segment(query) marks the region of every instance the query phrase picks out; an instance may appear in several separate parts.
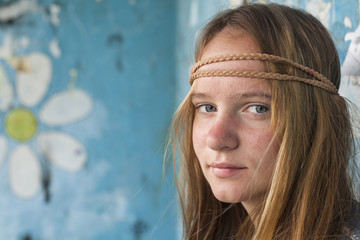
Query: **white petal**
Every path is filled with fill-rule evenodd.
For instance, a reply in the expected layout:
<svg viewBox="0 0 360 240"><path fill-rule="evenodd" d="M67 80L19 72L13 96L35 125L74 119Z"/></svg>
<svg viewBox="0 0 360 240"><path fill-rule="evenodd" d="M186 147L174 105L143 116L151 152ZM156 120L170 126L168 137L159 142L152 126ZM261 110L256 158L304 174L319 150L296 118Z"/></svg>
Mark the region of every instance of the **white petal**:
<svg viewBox="0 0 360 240"><path fill-rule="evenodd" d="M51 131L52 132L44 132L40 133L38 137L37 142L39 149L42 153L46 157L54 164L63 169L73 172L77 171L82 168L86 160L87 156L86 150L82 144L70 135L63 133Z"/></svg>
<svg viewBox="0 0 360 240"><path fill-rule="evenodd" d="M7 140L4 136L0 135L0 167L2 163L4 159L4 158L6 155L8 148Z"/></svg>
<svg viewBox="0 0 360 240"><path fill-rule="evenodd" d="M2 66L0 66L0 109L1 111L5 111L9 109L11 104L13 100L13 90L8 78L8 76Z"/></svg>
<svg viewBox="0 0 360 240"><path fill-rule="evenodd" d="M10 180L11 188L15 195L22 198L27 199L33 197L37 192L40 188L41 184L41 167L38 160L31 149L26 145L20 145L11 153L10 160Z"/></svg>
<svg viewBox="0 0 360 240"><path fill-rule="evenodd" d="M51 80L52 70L52 64L50 58L44 54L35 52L28 55L21 59L21 69L18 64L17 79L17 91L19 99L23 105L30 107L34 106L39 103L42 99L47 91Z"/></svg>
<svg viewBox="0 0 360 240"><path fill-rule="evenodd" d="M83 91L79 89L70 89L53 95L40 111L39 117L41 121L49 125L54 126L60 126L72 123L77 121L85 117L89 114L92 109L92 101L89 95Z"/></svg>

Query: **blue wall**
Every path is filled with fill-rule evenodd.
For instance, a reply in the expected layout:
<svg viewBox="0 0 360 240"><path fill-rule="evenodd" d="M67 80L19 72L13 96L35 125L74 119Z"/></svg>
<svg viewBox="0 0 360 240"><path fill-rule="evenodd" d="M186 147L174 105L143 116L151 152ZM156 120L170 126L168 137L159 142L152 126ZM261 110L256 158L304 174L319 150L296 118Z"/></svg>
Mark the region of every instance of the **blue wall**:
<svg viewBox="0 0 360 240"><path fill-rule="evenodd" d="M174 51L176 11L175 1L161 0L124 1L114 0L93 1L89 0L57 1L48 0L28 1L1 1L0 9L7 9L0 13L0 41L2 45L1 64L6 70L15 93L11 106L1 112L0 133L7 143L7 148L0 149L0 153L5 155L0 168L0 239L136 239L174 239L177 224L176 207L171 165L163 169L163 144L174 108L175 78ZM27 107L38 119L38 131L34 137L24 142L17 141L6 133L5 118L15 107L25 107L17 98L16 89L17 70L10 63L9 57L25 56L34 52L45 54L51 60L52 68L51 82L42 100L35 106ZM12 151L22 144L28 145L41 165L42 173L39 177L50 179L48 190L43 187L25 199L14 194L10 186L10 160ZM38 149L37 138L41 133L51 130L68 134L81 143L87 153L86 161L77 171L69 171L54 164ZM56 94L73 88L82 90L90 99L91 110L80 119L69 124L50 126L42 121L39 115L44 105ZM11 47L7 46L6 40L11 37ZM71 77L69 71L77 73ZM14 6L18 11L11 12Z"/></svg>
<svg viewBox="0 0 360 240"><path fill-rule="evenodd" d="M240 4L243 0L129 0L125 1L115 0L0 0L0 214L0 239L14 240L23 239L90 239L117 239L130 240L152 239L161 240L179 238L181 231L179 227L181 220L178 210L171 163L163 165L163 146L173 111L189 89L188 79L190 67L193 63L194 40L198 31L217 11ZM340 53L344 71L341 92L360 106L360 73L351 69L359 69L356 60L360 55L357 51L359 16L359 2L355 0L279 0L274 2L300 7L314 12L332 32ZM18 108L25 109L35 116L37 129L33 137L20 141L8 132L8 116ZM36 86L45 85L40 99L33 105L30 100L38 89L32 90L26 84L26 80ZM33 65L30 56L35 53L40 54L44 63L40 66ZM46 83L46 69L51 72L48 85L37 83L40 79ZM54 133L67 138L50 138L46 133Z"/></svg>

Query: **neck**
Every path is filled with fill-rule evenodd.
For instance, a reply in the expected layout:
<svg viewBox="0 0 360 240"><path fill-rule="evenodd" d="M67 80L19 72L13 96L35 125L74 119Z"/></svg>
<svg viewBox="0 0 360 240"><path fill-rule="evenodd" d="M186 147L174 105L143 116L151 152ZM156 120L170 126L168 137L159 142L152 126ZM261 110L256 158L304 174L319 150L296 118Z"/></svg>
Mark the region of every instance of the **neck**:
<svg viewBox="0 0 360 240"><path fill-rule="evenodd" d="M257 226L260 220L260 216L262 211L262 204L264 200L263 198L257 200L256 201L252 199L251 201L242 201L241 203L247 212L253 223L255 227Z"/></svg>

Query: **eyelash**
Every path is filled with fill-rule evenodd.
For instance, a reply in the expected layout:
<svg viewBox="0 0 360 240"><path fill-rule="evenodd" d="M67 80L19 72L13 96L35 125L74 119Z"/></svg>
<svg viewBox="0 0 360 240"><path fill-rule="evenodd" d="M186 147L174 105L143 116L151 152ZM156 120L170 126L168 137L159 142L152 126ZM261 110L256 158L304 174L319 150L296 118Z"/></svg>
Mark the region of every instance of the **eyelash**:
<svg viewBox="0 0 360 240"><path fill-rule="evenodd" d="M254 104L256 105L251 105L246 108L246 112L252 113L253 114L257 114L261 115L266 114L268 113L270 109L268 106L259 104ZM216 110L218 109L214 106L210 104L203 104L195 107L202 113L210 113L218 111ZM260 112L258 111L263 110L263 112ZM210 108L212 109L209 109Z"/></svg>
<svg viewBox="0 0 360 240"><path fill-rule="evenodd" d="M268 107L264 105L252 105L247 108L248 109L254 108L254 109L256 112L254 112L248 111L255 114L265 114L270 110L269 107ZM259 110L259 106L261 108L265 108L266 111L264 112L257 112Z"/></svg>
<svg viewBox="0 0 360 240"><path fill-rule="evenodd" d="M201 112L205 112L208 113L217 111L216 107L210 104L203 104L196 107L197 110L198 108ZM208 111L207 107L210 107L216 109L213 111ZM204 108L206 109L201 109Z"/></svg>

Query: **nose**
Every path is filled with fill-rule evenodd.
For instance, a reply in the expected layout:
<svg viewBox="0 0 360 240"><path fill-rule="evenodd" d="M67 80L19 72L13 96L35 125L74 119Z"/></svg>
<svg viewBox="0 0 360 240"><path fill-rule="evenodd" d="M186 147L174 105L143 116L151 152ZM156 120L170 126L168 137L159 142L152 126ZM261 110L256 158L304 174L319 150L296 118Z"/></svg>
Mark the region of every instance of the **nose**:
<svg viewBox="0 0 360 240"><path fill-rule="evenodd" d="M207 135L206 138L206 143L208 147L214 150L218 151L222 151L231 150L237 148L239 144L239 139L237 135L236 127L234 123L231 118L232 117L225 117L227 118L219 119L214 122L214 123L209 130Z"/></svg>

